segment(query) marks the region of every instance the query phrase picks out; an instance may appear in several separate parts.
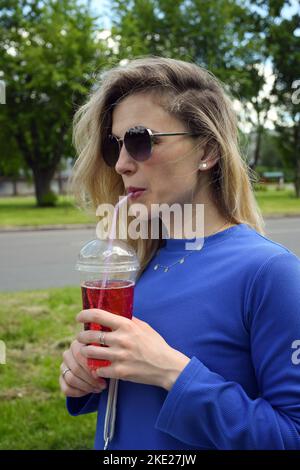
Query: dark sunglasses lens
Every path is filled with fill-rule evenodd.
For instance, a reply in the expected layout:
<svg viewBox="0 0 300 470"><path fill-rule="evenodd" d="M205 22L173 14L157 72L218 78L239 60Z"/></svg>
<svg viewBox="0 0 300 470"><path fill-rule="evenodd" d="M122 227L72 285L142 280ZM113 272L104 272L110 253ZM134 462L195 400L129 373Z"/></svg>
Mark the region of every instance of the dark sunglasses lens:
<svg viewBox="0 0 300 470"><path fill-rule="evenodd" d="M129 129L126 133L124 137L124 143L127 151L130 155L133 158L137 161L145 161L150 157L151 153L151 138L146 128L140 127L134 127L136 128Z"/></svg>
<svg viewBox="0 0 300 470"><path fill-rule="evenodd" d="M115 166L118 160L119 156L119 146L118 142L116 138L112 136L106 136L103 142L103 148L102 150L103 158L105 162L108 166L113 167Z"/></svg>

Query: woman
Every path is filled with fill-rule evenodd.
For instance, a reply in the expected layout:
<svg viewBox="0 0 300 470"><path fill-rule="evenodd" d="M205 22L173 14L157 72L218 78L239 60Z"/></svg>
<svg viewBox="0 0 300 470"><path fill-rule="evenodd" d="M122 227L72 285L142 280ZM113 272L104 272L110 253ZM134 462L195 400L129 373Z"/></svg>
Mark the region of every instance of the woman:
<svg viewBox="0 0 300 470"><path fill-rule="evenodd" d="M300 260L288 249L264 236L263 222L253 194L247 167L238 151L236 118L229 99L217 79L207 71L191 63L157 57L134 59L126 65L111 69L103 76L101 85L77 113L75 120L75 144L79 154L72 182L78 195L96 207L102 202L114 204L131 187L144 189L135 200L150 209L152 204L204 204L204 244L201 250L184 250L187 239L196 240L190 232L178 238L178 226L169 225L169 238L128 240L135 248L141 262L141 271L135 288L133 318L129 320L99 309L80 312L76 320L83 323L93 321L112 329L101 336L93 331L82 331L64 354L60 379L61 389L67 397L67 408L73 416L98 411L95 449L103 449L103 431L107 397L107 381L111 378L120 378L115 435L108 449L300 449L300 366L293 361L293 342L300 338ZM87 357L110 360L112 364L92 374L87 367ZM100 342L110 347L88 346ZM151 132L171 135L151 136Z"/></svg>

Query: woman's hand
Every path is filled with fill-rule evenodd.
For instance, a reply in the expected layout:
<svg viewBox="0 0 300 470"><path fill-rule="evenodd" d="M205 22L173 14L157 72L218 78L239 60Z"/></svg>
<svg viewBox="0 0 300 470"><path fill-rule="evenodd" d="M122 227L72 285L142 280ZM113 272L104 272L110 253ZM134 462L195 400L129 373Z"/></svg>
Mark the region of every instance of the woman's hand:
<svg viewBox="0 0 300 470"><path fill-rule="evenodd" d="M61 373L59 381L62 392L69 397L80 397L92 393L101 393L106 387L106 381L103 379L93 377L88 367L86 358L81 353L82 344L81 344L76 340L71 343L70 348L63 353L63 361L60 367ZM69 370L63 375L63 372L67 369Z"/></svg>
<svg viewBox="0 0 300 470"><path fill-rule="evenodd" d="M97 323L112 330L104 333L105 344L109 347L90 346L91 343L99 343L99 331L90 330L80 332L77 337L78 341L82 343L81 354L86 358L102 359L110 361L111 365L97 369L97 373L100 377L121 379L134 382L159 386L169 390L180 373L191 359L169 346L163 338L149 324L134 317L130 319L99 309L82 310L76 319L82 323Z"/></svg>

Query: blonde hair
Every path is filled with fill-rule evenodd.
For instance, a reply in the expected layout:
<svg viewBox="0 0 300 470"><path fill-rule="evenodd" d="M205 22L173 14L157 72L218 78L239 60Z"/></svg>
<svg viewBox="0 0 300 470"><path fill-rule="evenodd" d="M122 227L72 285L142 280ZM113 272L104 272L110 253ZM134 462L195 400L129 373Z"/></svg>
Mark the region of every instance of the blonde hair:
<svg viewBox="0 0 300 470"><path fill-rule="evenodd" d="M209 152L219 156L219 160L211 170L212 195L218 208L225 217L233 223L246 223L261 234L265 234L262 215L255 199L251 183L250 169L242 157L239 150L237 118L223 85L212 73L195 64L179 60L154 56L147 56L130 60L125 66L118 65L104 72L100 78L100 86L96 89L92 90L85 104L78 109L74 117L73 142L78 155L71 179L71 189L80 205L94 210L102 203L116 204L125 190L122 178L116 171L105 164L101 154L103 138L111 132L113 107L126 96L142 92L150 92L162 98L161 105L166 111L184 123L189 131L199 135L198 141L200 145L209 146ZM133 240L128 238L128 242L137 252L141 265L140 275L163 242L162 238L154 240L150 238Z"/></svg>

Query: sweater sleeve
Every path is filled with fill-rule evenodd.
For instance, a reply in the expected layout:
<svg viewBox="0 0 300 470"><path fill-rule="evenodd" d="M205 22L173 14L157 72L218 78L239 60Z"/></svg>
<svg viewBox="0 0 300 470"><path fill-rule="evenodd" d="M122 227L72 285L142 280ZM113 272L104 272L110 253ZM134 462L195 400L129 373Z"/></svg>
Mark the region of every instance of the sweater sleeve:
<svg viewBox="0 0 300 470"><path fill-rule="evenodd" d="M246 324L248 328L250 351L260 393L256 399L250 398L240 384L229 380L206 367L199 358L193 356L179 376L168 393L156 421L156 428L184 442L193 446L226 450L273 450L300 449L300 363L295 359L295 344L299 344L300 336L300 260L290 251L273 256L264 263L257 273L248 294L245 312L247 316Z"/></svg>
<svg viewBox="0 0 300 470"><path fill-rule="evenodd" d="M71 416L76 416L86 414L97 411L98 410L99 400L100 394L89 394L79 398L73 397L67 397L66 402L67 409Z"/></svg>

